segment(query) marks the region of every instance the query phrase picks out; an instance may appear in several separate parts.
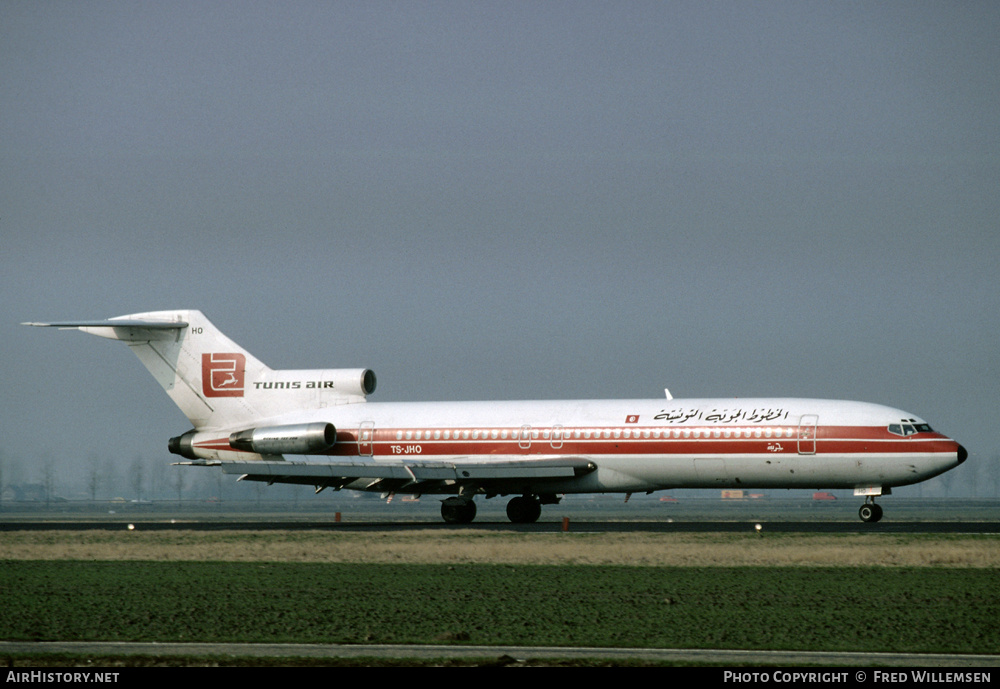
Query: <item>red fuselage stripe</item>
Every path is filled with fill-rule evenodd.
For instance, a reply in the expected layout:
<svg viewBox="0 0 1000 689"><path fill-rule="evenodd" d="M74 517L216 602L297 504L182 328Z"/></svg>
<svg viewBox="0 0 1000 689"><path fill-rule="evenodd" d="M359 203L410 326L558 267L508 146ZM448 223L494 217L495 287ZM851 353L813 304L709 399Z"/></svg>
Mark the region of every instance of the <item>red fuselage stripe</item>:
<svg viewBox="0 0 1000 689"><path fill-rule="evenodd" d="M365 430L375 440L364 439L359 443L360 432L352 430L337 430L337 444L324 454L335 456L371 455L388 458L427 458L453 456L520 455L710 455L747 454L768 455L777 453L836 454L874 453L883 454L932 453L954 453L958 443L938 433L926 432L904 437L889 433L885 427L801 427L796 426L752 427L687 427L683 428L643 427L601 427L532 427L525 433L519 428L422 428ZM234 451L226 437L194 443L201 450Z"/></svg>

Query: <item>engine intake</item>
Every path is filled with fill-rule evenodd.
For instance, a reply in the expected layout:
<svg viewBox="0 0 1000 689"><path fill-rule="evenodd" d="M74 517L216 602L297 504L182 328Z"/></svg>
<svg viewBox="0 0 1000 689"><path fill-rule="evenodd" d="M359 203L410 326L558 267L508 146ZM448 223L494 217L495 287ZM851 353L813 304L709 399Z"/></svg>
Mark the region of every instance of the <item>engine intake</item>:
<svg viewBox="0 0 1000 689"><path fill-rule="evenodd" d="M371 369L330 369L323 372L324 384L332 384L333 390L342 394L368 396L374 392L376 387L376 375Z"/></svg>
<svg viewBox="0 0 1000 689"><path fill-rule="evenodd" d="M275 426L249 429L231 434L229 438L229 444L233 449L261 454L319 454L328 450L336 443L336 430L333 424L320 422L312 423Z"/></svg>

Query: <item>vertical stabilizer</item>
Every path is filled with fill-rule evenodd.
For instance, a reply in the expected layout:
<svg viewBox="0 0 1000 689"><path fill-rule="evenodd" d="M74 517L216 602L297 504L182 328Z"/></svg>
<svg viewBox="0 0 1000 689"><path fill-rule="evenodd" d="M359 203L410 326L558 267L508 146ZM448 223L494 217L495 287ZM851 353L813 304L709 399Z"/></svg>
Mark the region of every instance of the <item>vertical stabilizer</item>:
<svg viewBox="0 0 1000 689"><path fill-rule="evenodd" d="M264 377L270 369L219 331L199 310L178 310L132 314L104 321L77 321L28 324L78 330L97 336L125 342L138 357L196 429L223 428L249 422L261 416L246 397L247 381Z"/></svg>
<svg viewBox="0 0 1000 689"><path fill-rule="evenodd" d="M196 431L243 430L270 419L347 404L363 402L374 391L376 382L374 372L362 369L272 370L223 334L198 310L178 310L138 313L100 321L74 321L26 324L77 330L109 339L123 341L129 346L189 420Z"/></svg>
<svg viewBox="0 0 1000 689"><path fill-rule="evenodd" d="M225 427L251 421L260 415L250 406L245 396L247 380L257 378L270 370L265 365L222 333L199 310L134 314L125 318L143 320L169 319L187 323L187 327L168 331L168 337L146 338L144 334L137 339L129 338L129 346L191 422L195 429Z"/></svg>

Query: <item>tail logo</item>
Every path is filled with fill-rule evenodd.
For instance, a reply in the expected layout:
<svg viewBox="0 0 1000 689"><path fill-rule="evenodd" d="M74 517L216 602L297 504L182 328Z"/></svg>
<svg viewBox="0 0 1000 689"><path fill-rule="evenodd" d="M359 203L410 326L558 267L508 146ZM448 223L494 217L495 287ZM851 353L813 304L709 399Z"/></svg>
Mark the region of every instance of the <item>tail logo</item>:
<svg viewBox="0 0 1000 689"><path fill-rule="evenodd" d="M244 354L238 353L202 353L202 372L203 392L206 397L240 397L244 396L246 358Z"/></svg>

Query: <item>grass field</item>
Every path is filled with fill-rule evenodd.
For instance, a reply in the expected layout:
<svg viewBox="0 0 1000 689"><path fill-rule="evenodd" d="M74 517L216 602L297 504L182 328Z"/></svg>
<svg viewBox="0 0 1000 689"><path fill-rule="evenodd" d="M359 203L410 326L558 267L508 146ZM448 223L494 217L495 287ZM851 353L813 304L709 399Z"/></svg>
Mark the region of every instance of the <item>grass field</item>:
<svg viewBox="0 0 1000 689"><path fill-rule="evenodd" d="M0 637L10 640L288 641L318 643L441 643L851 650L980 653L1000 653L1000 600L996 595L1000 555L993 536L737 534L531 534L430 530L374 532L148 532L12 532L0 534Z"/></svg>
<svg viewBox="0 0 1000 689"><path fill-rule="evenodd" d="M0 636L12 640L222 641L245 642L360 643L444 643L836 650L879 650L909 652L997 652L1000 602L995 594L996 572L988 569L918 568L678 567L511 565L464 565L291 563L6 561L0 571L0 587L5 593L0 612Z"/></svg>

